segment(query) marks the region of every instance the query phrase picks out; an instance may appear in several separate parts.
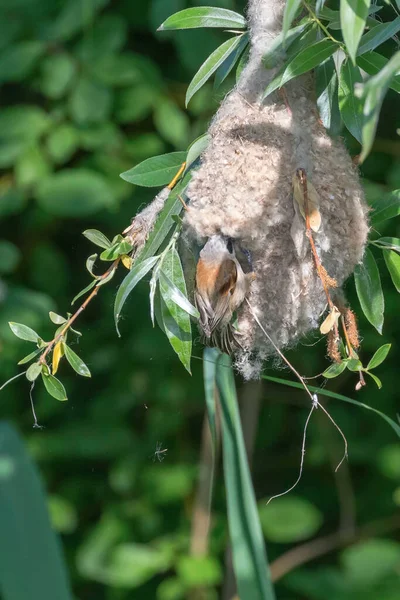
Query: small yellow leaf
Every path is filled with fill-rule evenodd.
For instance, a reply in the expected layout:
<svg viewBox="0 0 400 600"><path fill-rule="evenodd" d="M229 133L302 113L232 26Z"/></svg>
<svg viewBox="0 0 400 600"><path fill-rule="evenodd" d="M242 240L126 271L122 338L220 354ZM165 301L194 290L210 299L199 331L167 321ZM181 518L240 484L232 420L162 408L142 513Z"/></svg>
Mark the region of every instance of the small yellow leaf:
<svg viewBox="0 0 400 600"><path fill-rule="evenodd" d="M123 255L121 258L122 264L129 270L131 269L132 265L132 258L126 255Z"/></svg>
<svg viewBox="0 0 400 600"><path fill-rule="evenodd" d="M55 375L58 369L59 363L64 353L63 350L62 342L60 340L55 346L53 351L52 362L52 374Z"/></svg>
<svg viewBox="0 0 400 600"><path fill-rule="evenodd" d="M321 334L328 334L333 328L337 323L341 313L340 313L338 309L334 306L331 311L323 322L320 327L320 330Z"/></svg>
<svg viewBox="0 0 400 600"><path fill-rule="evenodd" d="M307 180L308 211L309 212L310 224L311 229L315 232L319 231L321 224L321 215L319 209L319 197L315 188L311 182ZM292 180L293 184L293 195L299 207L301 214L305 220L306 217L306 202L305 202L303 185L296 173L295 173Z"/></svg>

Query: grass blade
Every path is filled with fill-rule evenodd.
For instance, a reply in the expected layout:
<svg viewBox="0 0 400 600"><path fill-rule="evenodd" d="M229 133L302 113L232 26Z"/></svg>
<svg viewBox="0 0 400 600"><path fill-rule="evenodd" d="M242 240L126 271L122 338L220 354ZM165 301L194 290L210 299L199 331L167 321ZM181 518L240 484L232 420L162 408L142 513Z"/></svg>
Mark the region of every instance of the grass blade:
<svg viewBox="0 0 400 600"><path fill-rule="evenodd" d="M340 394L326 390L326 389L308 385L309 390L318 394L345 402L371 411L377 414L389 424L400 438L400 426L384 413L374 408L359 401L352 399ZM287 386L304 390L304 386L300 383L265 375L263 375L263 379Z"/></svg>
<svg viewBox="0 0 400 600"><path fill-rule="evenodd" d="M43 600L72 600L59 543L51 527L46 507L46 498L37 472L16 432L7 424L3 422L0 426L0 453L1 461L0 490L0 551L1 555L0 586L2 597L12 600L26 600L30 598L39 598Z"/></svg>
<svg viewBox="0 0 400 600"><path fill-rule="evenodd" d="M248 600L273 600L275 597L271 581L262 533L249 469L239 413L234 379L230 360L227 355L222 355L217 364L217 383L220 396L223 446L223 459L227 499L228 519L229 523L233 562L239 597Z"/></svg>

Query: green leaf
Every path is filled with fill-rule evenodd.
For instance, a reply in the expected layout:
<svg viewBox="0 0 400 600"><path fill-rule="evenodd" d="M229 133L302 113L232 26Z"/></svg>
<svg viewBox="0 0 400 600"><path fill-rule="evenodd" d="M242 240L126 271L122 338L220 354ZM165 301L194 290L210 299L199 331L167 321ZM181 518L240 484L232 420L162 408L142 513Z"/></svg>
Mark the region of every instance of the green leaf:
<svg viewBox="0 0 400 600"><path fill-rule="evenodd" d="M61 545L51 526L46 506L46 496L43 486L43 480L22 440L11 426L4 422L0 424L1 454L2 467L1 472L0 517L0 553L2 558L1 579L1 594L4 599L21 600L35 599L46 600L72 600L72 595L68 581L67 572L61 550Z"/></svg>
<svg viewBox="0 0 400 600"><path fill-rule="evenodd" d="M47 56L41 61L40 66L41 73L39 81L39 88L42 93L52 99L59 99L63 97L70 88L76 74L77 65L71 56L66 53L58 52L58 53Z"/></svg>
<svg viewBox="0 0 400 600"><path fill-rule="evenodd" d="M69 108L72 119L79 124L87 124L100 122L106 120L109 116L111 112L113 98L111 89L106 87L95 81L93 81L84 76L82 76L71 95L69 103Z"/></svg>
<svg viewBox="0 0 400 600"><path fill-rule="evenodd" d="M383 68L388 63L388 59L384 57L378 53L374 52L368 52L367 54L357 57L357 63L361 69L370 75L375 75L380 72ZM398 93L400 93L400 76L395 75L392 80L389 87Z"/></svg>
<svg viewBox="0 0 400 600"><path fill-rule="evenodd" d="M375 259L371 251L367 248L364 256L363 263L356 266L354 273L356 288L361 307L367 319L377 330L381 335L384 319L384 298L382 290L379 272Z"/></svg>
<svg viewBox="0 0 400 600"><path fill-rule="evenodd" d="M186 9L172 15L159 26L158 31L208 27L215 28L238 29L242 29L246 27L246 21L241 15L233 11L221 8L213 7L198 7Z"/></svg>
<svg viewBox="0 0 400 600"><path fill-rule="evenodd" d="M286 50L305 30L309 26L310 22L309 20L304 20L301 24L289 30L284 38L283 32L279 33L274 39L269 47L267 53L263 55L262 62L267 69L275 68L278 63L286 54Z"/></svg>
<svg viewBox="0 0 400 600"><path fill-rule="evenodd" d="M400 238L388 237L383 237L373 241L372 243L376 246L383 249L387 249L396 250L394 251L400 252Z"/></svg>
<svg viewBox="0 0 400 600"><path fill-rule="evenodd" d="M352 372L356 372L361 371L363 366L362 365L361 361L356 358L350 358L345 361L345 363L346 367Z"/></svg>
<svg viewBox="0 0 400 600"><path fill-rule="evenodd" d="M382 383L378 377L374 374L369 371L365 371L374 381L379 389L383 388L382 387Z"/></svg>
<svg viewBox="0 0 400 600"><path fill-rule="evenodd" d="M236 36L227 40L210 55L202 65L193 78L188 87L186 95L185 103L186 107L193 96L205 83L232 52L234 52L241 42L242 36Z"/></svg>
<svg viewBox="0 0 400 600"><path fill-rule="evenodd" d="M22 324L13 322L9 322L9 325L14 335L21 339L35 343L39 343L40 337L34 330L27 326Z"/></svg>
<svg viewBox="0 0 400 600"><path fill-rule="evenodd" d="M400 426L385 414L378 410L359 401L352 399L340 394L325 389L307 385L308 389L312 392L318 395L326 396L332 398L351 404L355 405L378 414L383 419L389 424L400 438ZM263 374L262 378L272 382L303 390L304 392L304 386L300 383L269 376ZM372 373L367 373L372 376Z"/></svg>
<svg viewBox="0 0 400 600"><path fill-rule="evenodd" d="M377 224L400 215L400 189L387 194L382 198L377 198L371 205L372 212L371 217L371 224L375 226Z"/></svg>
<svg viewBox="0 0 400 600"><path fill-rule="evenodd" d="M42 371L42 366L41 364L36 362L36 363L31 364L27 370L26 374L26 378L31 382L35 381Z"/></svg>
<svg viewBox="0 0 400 600"><path fill-rule="evenodd" d="M80 291L73 299L71 303L72 306L78 298L79 299L81 297L93 288L94 288L97 283L97 281L95 278L94 280L90 282L90 284Z"/></svg>
<svg viewBox="0 0 400 600"><path fill-rule="evenodd" d="M385 262L390 274L393 283L397 291L400 292L400 255L395 252L396 251L390 250L384 250L383 254Z"/></svg>
<svg viewBox="0 0 400 600"><path fill-rule="evenodd" d="M363 115L363 102L354 94L355 84L362 83L363 79L359 67L353 65L349 60L345 60L341 66L338 92L340 113L345 125L352 135L361 143L362 137Z"/></svg>
<svg viewBox="0 0 400 600"><path fill-rule="evenodd" d="M292 79L309 71L327 59L338 49L338 45L334 42L326 38L305 48L298 53L284 69L281 76L275 77L274 79L267 87L264 94L264 98L277 89L280 88Z"/></svg>
<svg viewBox="0 0 400 600"><path fill-rule="evenodd" d="M104 208L113 205L114 199L112 191L104 177L98 173L87 169L79 168L72 169L64 169L47 178L39 186L36 193L39 206L45 211L53 215L65 217L82 217L91 215Z"/></svg>
<svg viewBox="0 0 400 600"><path fill-rule="evenodd" d="M235 385L230 358L226 355L221 355L217 363L217 383L220 396L221 414L221 423L223 446L223 457L225 484L227 498L228 520L233 562L239 597L244 599L265 600L273 600L275 596L272 585L251 477L248 464L237 400Z"/></svg>
<svg viewBox="0 0 400 600"><path fill-rule="evenodd" d="M50 374L46 375L42 372L42 379L44 383L46 389L49 394L56 399L60 401L66 401L67 397L65 389L63 385L57 378Z"/></svg>
<svg viewBox="0 0 400 600"><path fill-rule="evenodd" d="M350 56L353 63L355 63L355 58L360 40L363 33L368 15L371 0L340 0L340 22L344 40Z"/></svg>
<svg viewBox="0 0 400 600"><path fill-rule="evenodd" d="M22 365L28 363L40 353L43 351L43 348L39 348L34 351L26 356L17 363L18 365Z"/></svg>
<svg viewBox="0 0 400 600"><path fill-rule="evenodd" d="M133 184L146 187L156 187L169 184L178 172L182 165L186 160L186 152L175 152L157 156L147 159L119 176L126 181Z"/></svg>
<svg viewBox="0 0 400 600"><path fill-rule="evenodd" d="M59 325L63 324L67 322L67 319L64 317L52 311L50 311L49 314L50 319L54 324Z"/></svg>
<svg viewBox="0 0 400 600"><path fill-rule="evenodd" d="M385 23L380 23L362 36L357 52L357 56L359 56L374 49L395 35L400 29L400 17L398 17L392 21Z"/></svg>
<svg viewBox="0 0 400 600"><path fill-rule="evenodd" d="M6 274L11 273L16 270L20 261L22 257L22 253L16 245L6 240L0 240L0 274Z"/></svg>
<svg viewBox="0 0 400 600"><path fill-rule="evenodd" d="M241 40L236 48L225 60L219 67L216 72L215 77L214 84L214 88L217 89L227 78L234 68L240 57L244 51L247 47L249 42L249 36L247 33L241 36Z"/></svg>
<svg viewBox="0 0 400 600"><path fill-rule="evenodd" d="M203 353L203 375L208 419L211 433L213 456L216 457L217 445L217 432L216 409L216 396L217 392L216 379L216 372L217 360L221 353L218 349L215 348L205 347Z"/></svg>
<svg viewBox="0 0 400 600"><path fill-rule="evenodd" d="M86 268L88 271L92 276L92 277L96 278L98 277L94 274L93 269L95 263L98 256L97 254L93 254L88 257L86 261Z"/></svg>
<svg viewBox="0 0 400 600"><path fill-rule="evenodd" d="M68 345L64 343L63 346L64 353L67 360L73 369L80 375L86 377L92 377L89 369L83 361Z"/></svg>
<svg viewBox="0 0 400 600"><path fill-rule="evenodd" d="M193 163L197 160L207 147L210 141L210 135L206 133L199 137L189 146L187 151L186 166L187 171Z"/></svg>
<svg viewBox="0 0 400 600"><path fill-rule="evenodd" d="M43 55L46 50L46 46L43 42L36 40L29 40L20 42L12 45L8 48L2 51L0 55L0 83L22 81L28 77L38 61L39 58Z"/></svg>
<svg viewBox="0 0 400 600"><path fill-rule="evenodd" d="M360 162L363 162L368 155L372 147L378 122L381 106L387 91L394 77L400 69L400 51L395 53L384 68L376 75L370 78L364 87L363 97L364 99L364 107L363 111L364 119L362 131L362 151L360 157Z"/></svg>
<svg viewBox="0 0 400 600"><path fill-rule="evenodd" d="M167 99L160 99L157 103L155 108L153 117L156 128L160 135L167 141L176 147L185 147L190 136L190 123L187 115L174 101Z"/></svg>
<svg viewBox="0 0 400 600"><path fill-rule="evenodd" d="M259 512L262 530L267 540L277 543L294 543L314 536L320 528L323 520L321 512L311 503L303 498L293 496L289 497L276 499L268 505L264 502L259 502Z"/></svg>
<svg viewBox="0 0 400 600"><path fill-rule="evenodd" d="M114 261L120 256L127 254L132 251L132 245L126 240L114 244L105 250L100 254L100 259L104 261Z"/></svg>
<svg viewBox="0 0 400 600"><path fill-rule="evenodd" d="M323 377L330 379L330 378L334 378L340 375L346 368L346 363L347 362L343 361L339 363L334 363L327 368L322 374Z"/></svg>
<svg viewBox="0 0 400 600"><path fill-rule="evenodd" d="M343 577L350 581L353 589L359 589L361 588L366 590L379 589L376 585L381 586L385 580L389 579L391 575L397 573L398 565L400 561L400 545L397 541L389 539L370 539L361 541L342 551L341 554L341 563L343 567ZM397 597L389 592L388 599ZM384 600L385 593L380 600ZM371 599L376 594L372 594ZM398 579L396 574L395 581Z"/></svg>
<svg viewBox="0 0 400 600"><path fill-rule="evenodd" d="M341 119L338 101L338 79L334 61L331 56L315 69L315 80L317 96L317 104L322 122L331 136L335 136L340 133L341 125Z"/></svg>
<svg viewBox="0 0 400 600"><path fill-rule="evenodd" d="M140 253L136 261L141 261L154 255L159 249L161 245L170 231L174 224L173 217L180 214L183 209L182 204L178 197L183 195L191 179L191 172L189 171L179 183L174 188L170 193L165 203L164 207L158 216L153 230L150 234L146 243L143 249Z"/></svg>
<svg viewBox="0 0 400 600"><path fill-rule="evenodd" d="M120 337L120 333L118 327L118 323L121 311L129 295L135 287L154 266L159 259L159 256L152 256L144 260L137 263L135 263L121 284L117 292L114 307L114 316L115 324L118 336Z"/></svg>
<svg viewBox="0 0 400 600"><path fill-rule="evenodd" d="M385 344L380 347L375 353L369 362L366 368L368 371L373 369L380 365L382 363L383 363L387 356L390 350L391 346L391 344Z"/></svg>
<svg viewBox="0 0 400 600"><path fill-rule="evenodd" d="M162 282L165 293L169 296L170 300L179 306L183 310L194 318L198 319L200 315L197 309L192 305L188 299L166 274L163 270L163 265L160 272L160 281ZM166 302L166 303L168 307L168 303Z"/></svg>
<svg viewBox="0 0 400 600"><path fill-rule="evenodd" d="M111 246L111 242L104 234L99 231L95 229L88 229L83 232L83 235L93 243L96 245L105 249L109 248Z"/></svg>
<svg viewBox="0 0 400 600"><path fill-rule="evenodd" d="M50 133L46 141L46 149L54 162L57 164L62 164L68 162L77 150L80 142L79 133L75 127L67 123L61 123L60 125L55 127Z"/></svg>
<svg viewBox="0 0 400 600"><path fill-rule="evenodd" d="M284 11L282 31L283 35L283 40L285 40L289 29L301 5L301 0L286 0Z"/></svg>
<svg viewBox="0 0 400 600"><path fill-rule="evenodd" d="M173 246L162 259L160 278L160 286L162 315L165 332L173 348L177 354L180 360L189 373L191 373L190 366L192 346L192 337L190 317L186 309L181 307L182 302L182 298L191 306L187 298L187 293L185 280L181 263L178 253ZM181 292L179 298L177 292ZM180 301L179 305L176 300Z"/></svg>

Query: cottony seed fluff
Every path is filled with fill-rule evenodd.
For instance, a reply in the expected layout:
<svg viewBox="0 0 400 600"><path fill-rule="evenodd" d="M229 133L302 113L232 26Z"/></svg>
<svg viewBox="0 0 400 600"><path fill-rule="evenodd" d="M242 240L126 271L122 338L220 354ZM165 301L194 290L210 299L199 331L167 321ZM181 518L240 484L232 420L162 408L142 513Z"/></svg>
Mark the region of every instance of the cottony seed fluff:
<svg viewBox="0 0 400 600"><path fill-rule="evenodd" d="M316 328L326 304L326 298L312 258L304 220L294 207L293 200L292 178L297 168L303 168L319 195L322 226L313 236L320 259L329 276L341 285L362 258L368 233L367 210L357 172L341 140L330 138L319 120L312 77L304 76L286 84L283 92L275 91L262 102L261 97L281 65L269 70L262 64L262 59L281 30L284 0L250 0L248 8L251 42L250 58L235 89L225 98L209 128L211 141L201 158L201 165L195 173L188 189L191 209L185 213L185 235L194 245L204 244L209 236L219 233L233 238L251 253L256 278L249 293L249 301L257 317L280 348L292 345L303 335ZM259 377L264 359L273 354L273 349L255 321L247 304L243 303L238 312L238 323L243 349L237 351L234 358L236 367L246 379Z"/></svg>

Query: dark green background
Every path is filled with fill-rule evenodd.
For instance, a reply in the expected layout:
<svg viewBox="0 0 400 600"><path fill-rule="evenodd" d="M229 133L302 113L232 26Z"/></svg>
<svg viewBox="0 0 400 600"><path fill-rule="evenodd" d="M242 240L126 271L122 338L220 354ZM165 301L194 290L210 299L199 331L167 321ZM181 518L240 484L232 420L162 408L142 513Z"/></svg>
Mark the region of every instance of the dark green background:
<svg viewBox="0 0 400 600"><path fill-rule="evenodd" d="M204 59L228 35L214 30L156 34L156 28L168 15L189 5L205 4L183 0L13 0L0 1L0 362L0 382L18 373L15 362L30 351L29 343L14 338L7 324L9 320L25 323L50 340L54 327L47 318L49 309L65 315L75 294L90 281L84 265L94 248L80 233L93 226L111 237L125 228L136 211L151 199L153 191L136 188L121 180L118 174L151 155L182 149L203 132L229 86L215 91L208 83L184 110L185 88ZM85 335L75 348L92 370L92 380L78 378L64 362L58 372L68 391L69 401L61 404L47 395L39 382L32 393L42 430L33 430L28 383L21 378L1 392L1 416L18 426L45 479L55 529L60 532L76 597L82 600L116 600L136 599L179 600L195 585L207 586L200 598L221 599L227 531L222 477L218 475L215 493L210 556L199 563L189 557L190 527L198 473L202 424L204 416L201 346L195 345L192 378L183 370L162 332L150 324L147 282L142 282L126 304L120 326L122 339L116 336L111 312L119 273L79 319L77 327ZM369 412L331 400L328 406L349 441L349 460L335 476L333 470L342 453L342 440L320 410L310 424L304 475L295 493L266 507L266 498L287 489L297 477L303 427L309 405L304 393L267 383L245 389L238 381L243 410L249 415L259 394L261 401L253 465L254 483L271 562L305 540L378 522L371 539L331 551L285 577L277 586L278 599L393 600L399 597L400 575L399 511L400 501L400 447L393 431ZM385 386L379 392L372 381L356 397L395 418L398 403L399 330L398 297L386 271L381 252L375 252L382 274L386 306L383 338L360 316L364 363L383 342L394 343L388 358L377 371ZM369 200L400 186L400 144L395 130L400 124L398 96L390 91L385 103L375 148L362 170ZM327 367L324 343L311 338L288 355L301 373L310 377ZM341 378L329 383L329 388L356 398L355 377L347 371ZM400 236L398 220L391 220L379 229L382 235ZM210 3L242 12L244 2L221 0ZM357 314L361 314L350 280L346 291ZM163 462L154 461L157 444L167 450ZM352 154L360 152L356 141L347 139ZM391 41L382 49L388 56L394 46Z"/></svg>

